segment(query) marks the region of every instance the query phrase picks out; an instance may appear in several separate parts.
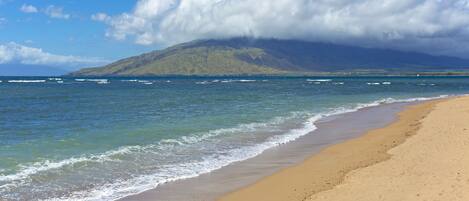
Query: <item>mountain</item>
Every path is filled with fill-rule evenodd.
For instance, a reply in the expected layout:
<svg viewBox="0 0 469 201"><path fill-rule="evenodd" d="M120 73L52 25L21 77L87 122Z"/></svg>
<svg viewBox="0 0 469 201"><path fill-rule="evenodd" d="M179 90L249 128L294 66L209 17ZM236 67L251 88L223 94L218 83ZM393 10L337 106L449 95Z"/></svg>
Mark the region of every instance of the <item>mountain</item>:
<svg viewBox="0 0 469 201"><path fill-rule="evenodd" d="M69 72L66 71L58 68L48 66L38 65L16 64L0 64L0 76L56 76L63 75Z"/></svg>
<svg viewBox="0 0 469 201"><path fill-rule="evenodd" d="M292 40L236 38L223 40L199 40L181 44L164 49L120 60L102 67L82 69L69 75L76 76L131 76L154 75L231 75L254 74L283 74L287 73L294 74L328 72L412 72L439 71L456 71L469 70L469 60L445 56L434 56L421 53L382 49L357 47L325 43L321 43Z"/></svg>

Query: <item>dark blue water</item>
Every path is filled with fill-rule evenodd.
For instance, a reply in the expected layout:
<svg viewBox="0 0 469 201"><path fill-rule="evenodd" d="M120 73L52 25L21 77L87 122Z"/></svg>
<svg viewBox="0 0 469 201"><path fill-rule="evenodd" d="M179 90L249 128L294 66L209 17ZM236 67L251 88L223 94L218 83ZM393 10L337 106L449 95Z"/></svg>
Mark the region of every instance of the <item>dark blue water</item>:
<svg viewBox="0 0 469 201"><path fill-rule="evenodd" d="M192 78L184 77L162 78L100 78L94 79L31 77L0 77L0 171L0 198L8 200L66 200L70 199L87 200L112 200L153 188L166 182L192 177L218 169L233 162L250 158L269 148L291 141L315 129L314 122L325 116L353 111L360 108L398 101L412 101L448 95L466 94L469 90L469 79L465 77L452 78L446 77L429 78L421 77L398 78L394 77L289 78L273 77L239 78Z"/></svg>

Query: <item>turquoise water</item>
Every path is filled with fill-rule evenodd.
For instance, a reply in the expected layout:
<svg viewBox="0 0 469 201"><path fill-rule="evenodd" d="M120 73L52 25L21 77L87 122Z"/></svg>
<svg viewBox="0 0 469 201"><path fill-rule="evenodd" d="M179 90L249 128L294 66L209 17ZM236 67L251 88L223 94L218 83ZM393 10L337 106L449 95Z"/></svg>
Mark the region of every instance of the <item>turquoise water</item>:
<svg viewBox="0 0 469 201"><path fill-rule="evenodd" d="M316 120L329 115L354 111L361 108L397 101L413 101L449 95L466 94L469 90L469 79L465 77L452 78L444 77L433 78L417 77L399 78L395 77L375 78L344 77L338 78L283 78L279 77L187 78L100 78L94 79L31 77L0 77L0 171L0 200L113 200L154 188L167 182L192 177L215 170L231 163L256 156L266 149L286 143L314 130Z"/></svg>

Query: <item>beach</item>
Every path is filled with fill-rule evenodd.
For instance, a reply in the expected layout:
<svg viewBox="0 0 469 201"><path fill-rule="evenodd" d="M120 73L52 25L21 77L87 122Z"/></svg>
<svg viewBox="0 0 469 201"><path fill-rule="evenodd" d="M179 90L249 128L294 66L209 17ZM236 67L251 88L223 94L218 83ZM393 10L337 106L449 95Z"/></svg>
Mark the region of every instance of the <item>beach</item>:
<svg viewBox="0 0 469 201"><path fill-rule="evenodd" d="M346 141L363 135L366 131L386 126L396 120L398 112L410 105L417 104L417 102L398 102L359 109L358 111L336 115L321 119L316 123L317 129L310 133L294 141L266 150L261 154L250 159L234 163L215 171L192 178L171 182L154 189L135 195L120 199L123 201L144 201L148 200L157 201L165 201L169 200L174 201L201 201L214 200L228 193L252 184L261 179L284 169L300 163L313 155L318 153L326 147ZM186 189L181 192L180 189Z"/></svg>
<svg viewBox="0 0 469 201"><path fill-rule="evenodd" d="M469 97L459 97L455 98L430 101L410 106L399 114L398 120L383 128L372 130L362 136L324 149L317 154L297 165L283 170L258 181L252 185L230 193L217 199L223 201L246 200L267 200L271 201L300 200L447 200L469 200L469 195L466 191L469 187L469 132L467 124L469 117Z"/></svg>
<svg viewBox="0 0 469 201"><path fill-rule="evenodd" d="M209 201L241 195L249 189L293 169L304 169L305 173L289 174L271 182L275 187L267 186L269 196L262 195L262 190L251 190L260 197L247 196L236 200L251 198L271 200L288 200L305 199L343 183L349 172L390 158L386 151L402 142L408 137L376 134L381 137L369 138L367 133L383 129L399 119L400 112L429 101L465 94L469 89L469 79L449 77L433 78L393 77L346 77L325 79L285 78L239 78L235 79L207 78L100 78L93 79L67 78L36 78L3 78L0 105L5 105L0 132L0 200L96 200ZM431 110L431 106L425 107L414 114L416 121ZM386 147L381 150L375 140L385 143ZM316 166L312 169L305 165L311 160ZM402 115L411 121L414 116ZM334 146L345 146L335 151Z"/></svg>

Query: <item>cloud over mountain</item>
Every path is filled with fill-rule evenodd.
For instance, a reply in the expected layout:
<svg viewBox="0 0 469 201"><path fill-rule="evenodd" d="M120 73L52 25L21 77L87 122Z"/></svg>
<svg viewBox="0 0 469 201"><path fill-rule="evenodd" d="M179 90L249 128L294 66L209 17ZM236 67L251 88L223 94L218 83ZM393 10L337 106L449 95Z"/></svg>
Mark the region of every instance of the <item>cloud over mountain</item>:
<svg viewBox="0 0 469 201"><path fill-rule="evenodd" d="M194 39L215 38L224 38L244 36L329 42L364 46L394 48L398 49L424 51L430 53L463 56L469 51L469 0L395 0L382 1L368 0L219 0L139 0L132 11L114 16L109 16L103 13L96 15L93 19L104 22L109 26L107 35L120 40L129 39L140 45L157 44L168 45Z"/></svg>

